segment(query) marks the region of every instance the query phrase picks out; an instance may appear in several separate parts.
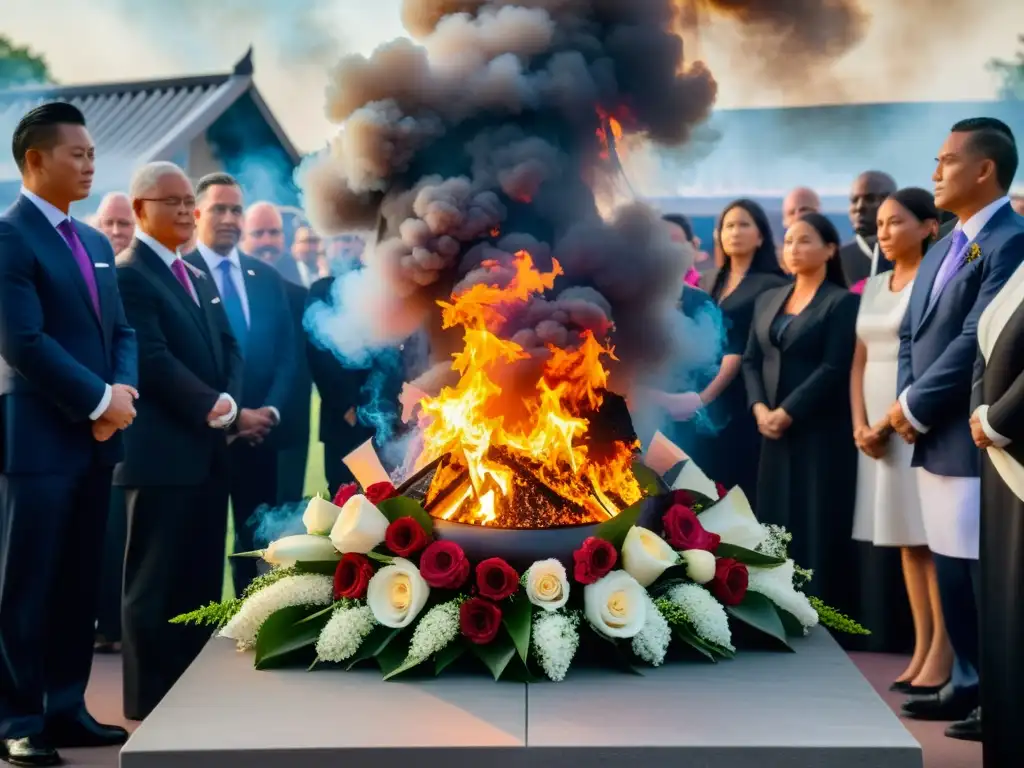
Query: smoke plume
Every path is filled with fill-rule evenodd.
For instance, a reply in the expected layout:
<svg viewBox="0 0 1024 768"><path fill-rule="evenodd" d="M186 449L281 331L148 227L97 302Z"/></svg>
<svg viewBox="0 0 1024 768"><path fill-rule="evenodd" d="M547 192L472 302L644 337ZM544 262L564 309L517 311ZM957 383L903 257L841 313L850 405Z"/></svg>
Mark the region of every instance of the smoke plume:
<svg viewBox="0 0 1024 768"><path fill-rule="evenodd" d="M516 251L528 250L539 269L549 269L556 258L563 270L552 291L522 307L503 309L504 322L496 331L541 359L550 347L573 348L587 330L614 343L618 360L611 372L613 388L625 392L638 377L650 377L684 358L688 342L679 327L678 298L691 255L672 242L653 210L633 202L606 219L599 215L594 192L620 173L609 131L613 119L623 140L638 136L659 146L682 146L709 113L716 95L716 85L707 68L684 61L672 0L405 0L401 17L416 42L402 39L379 47L370 57L347 56L332 69L327 94L326 115L341 127L325 155L303 171L304 203L316 226L328 233L377 227L379 242L364 255L365 268L339 278L334 287L337 310L314 306L306 324L348 364L367 365L379 351L422 329L428 335L434 365L417 383L430 394L450 378L450 355L461 343L461 333L443 334L437 302L478 282L501 284L510 278Z"/></svg>

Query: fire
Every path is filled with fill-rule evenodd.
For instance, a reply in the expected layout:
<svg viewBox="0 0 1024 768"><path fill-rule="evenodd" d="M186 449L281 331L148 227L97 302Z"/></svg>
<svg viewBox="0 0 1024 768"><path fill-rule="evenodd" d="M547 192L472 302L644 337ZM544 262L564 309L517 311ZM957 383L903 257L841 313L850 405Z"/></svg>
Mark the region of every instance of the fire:
<svg viewBox="0 0 1024 768"><path fill-rule="evenodd" d="M585 332L577 349L549 348L547 359L538 362L517 343L497 336L506 317L535 295L551 289L562 270L556 260L548 273L537 270L529 253L522 251L515 255L513 278L504 286L478 284L447 302L440 302L444 328L463 327L465 347L453 356L453 369L461 375L458 384L420 402L426 420L423 462L448 457L435 474L427 499L435 516L452 520L507 527L541 527L605 519L617 513L619 504L631 504L642 496L632 470L632 447L621 441L596 448L586 442L591 417L602 405L609 375L602 361L615 359L613 349ZM524 371L531 372L524 391L521 379Z"/></svg>
<svg viewBox="0 0 1024 768"><path fill-rule="evenodd" d="M600 121L596 133L600 147L599 155L602 160L610 160L613 150L621 153L621 143L624 133L622 123L615 117L598 108L598 114Z"/></svg>

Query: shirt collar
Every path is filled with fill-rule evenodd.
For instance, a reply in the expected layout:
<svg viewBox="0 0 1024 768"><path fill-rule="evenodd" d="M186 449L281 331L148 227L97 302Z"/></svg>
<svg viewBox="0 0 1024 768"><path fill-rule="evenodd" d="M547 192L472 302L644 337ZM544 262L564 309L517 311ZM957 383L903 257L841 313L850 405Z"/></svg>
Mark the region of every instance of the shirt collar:
<svg viewBox="0 0 1024 768"><path fill-rule="evenodd" d="M212 275L218 269L220 264L226 259L237 269L241 270L240 259L237 248L233 248L227 256L222 256L200 241L197 245L197 249L207 265Z"/></svg>
<svg viewBox="0 0 1024 768"><path fill-rule="evenodd" d="M961 229L966 236L969 242L974 241L991 219L1004 205L1008 205L1010 201L1008 196L1004 196L989 204L975 214L965 222L957 224L956 228Z"/></svg>
<svg viewBox="0 0 1024 768"><path fill-rule="evenodd" d="M54 205L22 186L20 192L25 197L31 201L43 214L54 228L56 228L70 217Z"/></svg>
<svg viewBox="0 0 1024 768"><path fill-rule="evenodd" d="M170 269L173 262L181 258L180 254L176 251L172 251L149 235L137 229L135 235L136 239L145 244L153 250Z"/></svg>

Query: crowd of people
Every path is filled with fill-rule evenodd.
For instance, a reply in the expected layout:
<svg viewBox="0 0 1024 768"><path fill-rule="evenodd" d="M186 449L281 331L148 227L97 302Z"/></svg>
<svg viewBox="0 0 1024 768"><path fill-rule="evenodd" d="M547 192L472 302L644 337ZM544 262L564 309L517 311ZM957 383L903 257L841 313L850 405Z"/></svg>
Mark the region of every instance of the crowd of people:
<svg viewBox="0 0 1024 768"><path fill-rule="evenodd" d="M196 656L210 633L167 620L221 596L229 499L236 553L256 549L252 521L258 508L301 499L307 457L311 388L321 395L320 435L331 492L350 479L341 458L375 433L358 415L369 377L384 376L375 398L398 410L401 385L417 374L399 346L372 371L347 368L303 326L308 306L333 302L336 276L358 267L363 242L355 235L324 239L303 221L290 232L273 202L249 200L233 176L215 172L194 182L176 165L162 161L137 168L127 192L108 195L89 222L70 217L71 205L89 196L96 161L84 116L72 105L51 102L24 115L13 136L13 154L24 179L20 196L0 218L0 735L0 757L15 765L56 765L59 747L120 744L128 734L91 718L83 701L93 651L121 650L125 716L146 718ZM785 526L793 535L792 557L813 572L812 591L873 629L871 650L912 650L908 666L892 687L907 694L907 717L952 721L949 736L984 741L986 766L1011 766L1020 750L1018 688L1024 681L1018 649L1024 636L1013 599L1024 584L1021 558L1024 445L1024 311L1024 201L1008 199L1019 156L1011 130L999 121L978 117L955 125L938 153L934 191L899 187L887 174L871 170L854 180L849 199L855 240L844 245L813 189L793 189L781 206L785 237L777 244L769 214L752 200L734 200L719 215L710 259L698 260L680 287L680 311L689 316L712 313L725 333L720 360L687 390L650 392L674 439L718 482L743 489L762 522ZM663 223L684 257L702 248L684 214L669 214ZM233 559L232 582L239 595L257 575L253 559Z"/></svg>

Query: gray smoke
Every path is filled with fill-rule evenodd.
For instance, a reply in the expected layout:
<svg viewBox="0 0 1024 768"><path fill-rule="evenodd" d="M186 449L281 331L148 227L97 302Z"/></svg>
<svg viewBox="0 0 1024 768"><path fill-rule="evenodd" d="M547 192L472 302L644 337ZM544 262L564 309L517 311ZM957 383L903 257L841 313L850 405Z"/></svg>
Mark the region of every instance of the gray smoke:
<svg viewBox="0 0 1024 768"><path fill-rule="evenodd" d="M370 56L345 56L330 73L326 113L340 128L325 155L304 172L305 205L316 226L328 233L377 226L378 242L364 257L365 268L339 279L335 288L341 312L314 308L306 323L344 360L359 360L421 328L429 334L434 367L421 379L434 389L462 340L442 332L437 302L479 283L502 285L511 279L516 252L526 250L540 270L549 270L556 259L563 269L552 291L523 305L499 308L504 321L496 333L519 342L536 360L546 356L550 347L573 348L587 332L614 345L618 362L612 370L613 388L624 392L635 379L678 364L688 341L679 334L677 302L691 255L672 242L654 210L633 202L606 220L599 215L593 192L621 172L600 138L612 115L624 132L666 147L681 147L710 112L717 88L707 69L684 61L682 43L675 32L672 0L405 0L401 16L416 41L400 40L381 46Z"/></svg>

